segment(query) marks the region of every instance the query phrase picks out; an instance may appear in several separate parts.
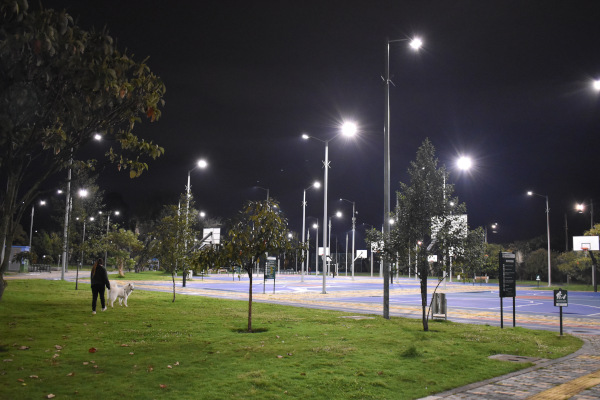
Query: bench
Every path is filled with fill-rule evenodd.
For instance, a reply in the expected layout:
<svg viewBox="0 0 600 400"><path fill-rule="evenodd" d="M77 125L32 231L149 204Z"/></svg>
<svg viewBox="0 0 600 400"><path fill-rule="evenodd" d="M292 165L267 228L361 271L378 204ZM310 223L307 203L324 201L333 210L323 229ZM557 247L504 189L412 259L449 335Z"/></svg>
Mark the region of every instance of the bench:
<svg viewBox="0 0 600 400"><path fill-rule="evenodd" d="M475 276L474 279L474 283L480 282L481 283L486 283L486 285L489 281L489 277L487 276Z"/></svg>

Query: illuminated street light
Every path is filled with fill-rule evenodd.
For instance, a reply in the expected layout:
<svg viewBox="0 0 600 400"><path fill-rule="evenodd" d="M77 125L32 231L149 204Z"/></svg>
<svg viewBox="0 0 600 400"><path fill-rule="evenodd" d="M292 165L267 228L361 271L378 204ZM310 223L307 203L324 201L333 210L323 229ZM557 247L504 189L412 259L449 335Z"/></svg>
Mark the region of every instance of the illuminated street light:
<svg viewBox="0 0 600 400"><path fill-rule="evenodd" d="M335 135L331 138L327 140L323 140L303 133L302 138L306 140L309 139L315 139L325 144L325 159L323 163L324 167L324 195L323 238L323 261L324 269L327 262L326 252L327 246L327 229L325 221L327 221L328 183L328 175L329 163L328 152L329 142L342 134L347 137L351 137L355 135L357 131L357 127L355 123L351 122L344 122L340 128L340 132ZM322 294L326 294L326 274L324 271L323 275Z"/></svg>
<svg viewBox="0 0 600 400"><path fill-rule="evenodd" d="M550 236L549 213L549 201L547 195L542 195L535 193L529 190L527 193L528 196L536 196L540 197L545 198L546 202L547 228L547 254L548 260L547 258L548 270L548 287L552 286L551 285L551 257L550 240Z"/></svg>
<svg viewBox="0 0 600 400"><path fill-rule="evenodd" d="M303 214L302 237L302 244L305 245L305 232L306 214L305 216L307 202L306 201L306 191L312 188L319 189L321 186L320 182L315 181L312 185L303 190L303 200L302 204L303 208ZM308 260L308 256L303 257L303 258L301 269L301 282L305 281L304 280L304 274L306 269L305 267ZM306 250L306 251L308 255L308 250Z"/></svg>
<svg viewBox="0 0 600 400"><path fill-rule="evenodd" d="M29 237L29 250L31 253L32 239L33 230L34 210L34 205L32 205L31 212L30 230ZM42 199L39 203L40 206L43 206L47 203L43 200Z"/></svg>
<svg viewBox="0 0 600 400"><path fill-rule="evenodd" d="M116 216L120 215L120 211L116 210L117 211L108 211L107 216L107 232L106 230L107 244L105 250L104 265L106 269L107 267L107 257L108 239L109 229L110 223L110 219L111 213L114 213L115 217ZM99 214L102 214L102 211L99 211Z"/></svg>
<svg viewBox="0 0 600 400"><path fill-rule="evenodd" d="M473 163L471 158L467 156L462 156L460 157L459 157L456 163L457 167L461 170L465 171L470 169L472 167Z"/></svg>
<svg viewBox="0 0 600 400"><path fill-rule="evenodd" d="M600 91L600 79L596 79L598 80L594 80L593 84L592 84L594 89L597 91Z"/></svg>
<svg viewBox="0 0 600 400"><path fill-rule="evenodd" d="M388 219L390 212L390 98L389 94L390 78L389 66L390 46L391 43L409 41L409 45L414 51L418 51L423 46L423 42L419 37L411 39L398 39L392 40L386 39L385 76L385 109L384 132L384 200L383 223L383 233L384 237L390 233L390 227ZM387 261L382 261L384 272L383 314L384 319L389 319L389 266Z"/></svg>
<svg viewBox="0 0 600 400"><path fill-rule="evenodd" d="M355 247L355 237L356 219L356 215L357 213L355 207L355 202L340 197L340 201L345 201L352 204L353 208L352 213L352 253L351 260L352 280L354 280L354 269ZM346 274L347 272L347 267L346 269Z"/></svg>
<svg viewBox="0 0 600 400"><path fill-rule="evenodd" d="M185 218L186 224L186 231L188 227L189 215L189 211L191 192L191 186L190 179L192 171L198 168L205 169L208 165L207 161L203 159L197 160L196 166L188 171L187 175L186 198L186 220ZM183 271L183 275L182 286L186 288L186 283L187 271L184 265ZM187 235L186 233L184 244L185 253L187 256Z"/></svg>

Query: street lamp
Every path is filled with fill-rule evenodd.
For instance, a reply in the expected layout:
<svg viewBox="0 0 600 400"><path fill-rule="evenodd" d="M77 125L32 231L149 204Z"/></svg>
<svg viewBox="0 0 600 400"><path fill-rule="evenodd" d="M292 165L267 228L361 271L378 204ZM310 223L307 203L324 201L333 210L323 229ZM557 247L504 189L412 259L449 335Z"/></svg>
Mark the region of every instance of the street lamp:
<svg viewBox="0 0 600 400"><path fill-rule="evenodd" d="M597 79L596 81L595 79L592 85L593 87L596 91L600 91L600 79Z"/></svg>
<svg viewBox="0 0 600 400"><path fill-rule="evenodd" d="M306 204L306 191L312 188L318 189L321 185L319 181L315 181L312 185L303 190L303 200L302 204L303 208L303 214L302 237L302 244L305 245L305 228L306 216L305 214L307 202ZM305 281L304 280L305 265L306 265L308 257L306 256L307 257L303 257L301 275L301 282ZM308 251L307 249L307 253L308 255Z"/></svg>
<svg viewBox="0 0 600 400"><path fill-rule="evenodd" d="M331 254L331 238L332 218L333 216L330 216L328 225L329 229L329 241L328 245L329 253L329 257L327 260L327 270L326 274L324 269L324 275L329 274L331 270L330 266ZM341 218L342 217L342 213L338 210L334 216ZM336 242L336 261L337 259L337 240ZM323 252L326 253L326 251Z"/></svg>
<svg viewBox="0 0 600 400"><path fill-rule="evenodd" d="M31 212L30 230L29 237L29 250L31 253L32 239L33 229L34 209L34 205L32 205ZM39 203L40 206L43 206L47 203L43 200L42 199Z"/></svg>
<svg viewBox="0 0 600 400"><path fill-rule="evenodd" d="M547 227L547 254L548 274L548 287L552 286L551 285L551 259L550 238L549 211L549 201L547 195L542 195L535 193L529 190L527 193L528 196L536 196L540 197L545 198L546 204L546 213L547 219L546 217Z"/></svg>
<svg viewBox="0 0 600 400"><path fill-rule="evenodd" d="M118 211L108 211L107 216L107 226L106 235L107 241L105 250L104 265L106 269L107 267L107 259L108 239L109 229L110 223L110 219L111 213L114 213L116 217L117 216L120 214L120 211L116 210ZM99 214L102 214L102 211L99 211Z"/></svg>
<svg viewBox="0 0 600 400"><path fill-rule="evenodd" d="M488 243L488 225L485 226L484 239L485 243ZM489 226L492 228L492 233L496 233L498 231L496 231L498 227L498 223L493 223Z"/></svg>
<svg viewBox="0 0 600 400"><path fill-rule="evenodd" d="M188 238L187 231L189 219L189 211L191 192L191 186L190 179L192 171L198 168L205 169L208 165L207 161L203 159L197 160L196 166L188 171L187 175L186 198L186 223L185 225L186 229L186 233L184 243L184 253L187 257L187 242ZM184 265L183 272L183 279L182 286L186 288L186 280L187 270Z"/></svg>
<svg viewBox="0 0 600 400"><path fill-rule="evenodd" d="M302 138L306 140L310 138L317 140L325 144L325 159L323 163L324 167L324 211L323 222L327 221L328 181L328 173L329 165L328 150L329 142L337 137L341 134L347 137L351 137L355 135L357 128L356 124L352 122L345 122L342 126L340 132L335 135L331 138L327 140L322 140L306 134L302 134ZM325 222L323 225L323 260L324 270L327 260L326 256L327 242L327 228ZM322 294L326 294L326 273L323 274Z"/></svg>
<svg viewBox="0 0 600 400"><path fill-rule="evenodd" d="M352 280L354 280L354 272L355 250L355 237L356 219L356 215L357 213L355 207L355 202L340 197L340 201L344 201L352 204L353 209L352 212L352 254L351 258L352 262L351 266L352 276Z"/></svg>
<svg viewBox="0 0 600 400"><path fill-rule="evenodd" d="M594 211L593 206L593 202L591 199L589 204L590 208L590 229L593 229L594 227L593 217ZM576 204L576 209L581 215L585 210L585 206L587 205L582 203L580 204Z"/></svg>
<svg viewBox="0 0 600 400"><path fill-rule="evenodd" d="M416 37L412 39L400 39L392 40L386 39L385 75L385 109L384 132L384 198L383 229L384 238L389 234L390 228L388 220L390 212L390 104L389 88L390 82L389 63L390 43L409 41L409 46L416 51L422 47L423 43L420 38ZM384 261L382 265L384 266L384 301L383 317L389 320L389 289L388 264Z"/></svg>
<svg viewBox="0 0 600 400"><path fill-rule="evenodd" d="M82 269L83 267L84 248L85 238L86 224L86 220L84 217L83 222L82 237L81 248L81 252L80 263L77 269L76 276L76 290L78 290L78 277L79 269ZM94 221L94 217L90 217L89 219L90 221Z"/></svg>

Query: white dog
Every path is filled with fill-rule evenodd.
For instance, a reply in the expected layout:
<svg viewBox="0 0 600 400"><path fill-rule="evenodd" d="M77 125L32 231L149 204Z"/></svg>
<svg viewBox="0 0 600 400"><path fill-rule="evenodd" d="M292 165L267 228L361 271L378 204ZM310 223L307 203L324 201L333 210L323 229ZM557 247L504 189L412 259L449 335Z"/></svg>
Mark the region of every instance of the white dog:
<svg viewBox="0 0 600 400"><path fill-rule="evenodd" d="M111 282L111 288L109 291L108 301L112 308L116 299L118 299L121 306L122 306L124 302L125 307L127 307L127 300L129 295L133 292L134 288L133 283L129 283L123 287L119 287L115 282Z"/></svg>

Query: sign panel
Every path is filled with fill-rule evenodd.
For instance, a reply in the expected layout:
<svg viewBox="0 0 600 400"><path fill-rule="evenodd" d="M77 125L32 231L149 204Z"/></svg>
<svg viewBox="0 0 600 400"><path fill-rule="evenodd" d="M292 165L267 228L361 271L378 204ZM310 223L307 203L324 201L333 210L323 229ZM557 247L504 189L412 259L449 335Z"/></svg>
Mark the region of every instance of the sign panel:
<svg viewBox="0 0 600 400"><path fill-rule="evenodd" d="M559 289L558 290L554 290L554 306L565 307L569 306L568 305L568 290Z"/></svg>
<svg viewBox="0 0 600 400"><path fill-rule="evenodd" d="M277 268L277 264L276 257L267 257L267 259L265 267L264 279L275 279L276 272Z"/></svg>
<svg viewBox="0 0 600 400"><path fill-rule="evenodd" d="M499 289L500 297L516 297L516 258L515 253L503 252L499 252Z"/></svg>
<svg viewBox="0 0 600 400"><path fill-rule="evenodd" d="M356 259L366 259L367 257L367 250L356 250Z"/></svg>

